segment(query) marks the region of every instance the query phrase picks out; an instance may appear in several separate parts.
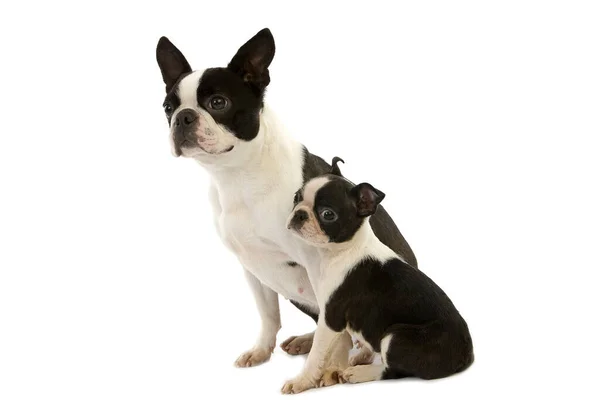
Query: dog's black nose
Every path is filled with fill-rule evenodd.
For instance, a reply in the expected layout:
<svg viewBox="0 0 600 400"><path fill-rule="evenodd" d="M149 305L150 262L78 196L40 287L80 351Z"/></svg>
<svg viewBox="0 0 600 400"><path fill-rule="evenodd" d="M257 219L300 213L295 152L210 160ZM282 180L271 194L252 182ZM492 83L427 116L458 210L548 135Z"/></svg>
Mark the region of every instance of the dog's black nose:
<svg viewBox="0 0 600 400"><path fill-rule="evenodd" d="M176 125L179 126L188 126L192 124L197 118L197 114L194 110L190 109L184 109L177 114L176 121Z"/></svg>
<svg viewBox="0 0 600 400"><path fill-rule="evenodd" d="M304 210L298 210L294 215L291 221L290 226L295 227L301 227L304 222L309 219L309 217L308 213Z"/></svg>

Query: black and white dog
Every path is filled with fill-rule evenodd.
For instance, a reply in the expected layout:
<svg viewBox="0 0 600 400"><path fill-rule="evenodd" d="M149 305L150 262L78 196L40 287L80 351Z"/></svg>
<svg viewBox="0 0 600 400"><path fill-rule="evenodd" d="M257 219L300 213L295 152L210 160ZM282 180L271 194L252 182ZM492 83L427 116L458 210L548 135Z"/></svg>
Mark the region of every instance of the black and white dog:
<svg viewBox="0 0 600 400"><path fill-rule="evenodd" d="M266 88L270 81L268 68L275 54L274 40L269 29L263 29L241 47L226 67L193 71L182 53L164 36L158 41L156 55L166 89L164 108L170 128L173 155L192 158L208 171L212 181L209 193L216 229L225 245L236 254L243 267L249 284L253 292L262 323L262 329L254 347L240 356L235 363L240 367L254 366L269 359L276 343L276 335L280 328L278 293L316 320L319 310L314 291L320 263L318 251L290 233L285 226L294 193L309 179L329 171L331 166L322 159L310 153L304 146L287 135L273 113L263 102ZM408 263L416 267L416 260L411 249L385 210L380 208L371 220L373 231ZM287 339L281 347L290 354L303 354L309 352L313 337L312 333Z"/></svg>
<svg viewBox="0 0 600 400"><path fill-rule="evenodd" d="M365 348L381 354L382 364L354 365L338 372L340 380L353 383L408 377L431 379L441 378L465 370L474 360L472 340L466 323L445 293L422 272L408 265L392 250L378 239L368 221L374 215L385 195L366 182L356 186L341 176L335 158L332 173L311 180L297 193L287 225L290 230L321 252L321 275L317 293L318 304L321 311L311 351L301 374L283 386L283 393L296 393L323 385L333 348L340 352L340 337L349 333L358 338Z"/></svg>

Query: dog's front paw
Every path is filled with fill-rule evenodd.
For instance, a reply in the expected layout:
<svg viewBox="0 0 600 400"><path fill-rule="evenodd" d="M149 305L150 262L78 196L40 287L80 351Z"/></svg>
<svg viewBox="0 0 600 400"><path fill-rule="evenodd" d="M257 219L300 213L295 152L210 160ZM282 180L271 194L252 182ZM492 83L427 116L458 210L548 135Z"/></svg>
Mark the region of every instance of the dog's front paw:
<svg viewBox="0 0 600 400"><path fill-rule="evenodd" d="M312 346L313 341L314 333L309 333L304 335L298 336L293 336L284 341L280 346L285 352L291 355L295 355L308 354Z"/></svg>
<svg viewBox="0 0 600 400"><path fill-rule="evenodd" d="M283 386L281 390L282 394L295 394L300 393L309 389L317 387L315 383L310 379L303 375L301 375L293 379L287 381Z"/></svg>
<svg viewBox="0 0 600 400"><path fill-rule="evenodd" d="M336 367L328 367L324 372L321 378L319 383L319 387L326 387L335 385L340 383L344 383L343 376L343 371Z"/></svg>
<svg viewBox="0 0 600 400"><path fill-rule="evenodd" d="M234 365L241 368L252 367L263 363L269 360L271 356L272 349L266 348L254 348L251 350L246 352L239 356Z"/></svg>

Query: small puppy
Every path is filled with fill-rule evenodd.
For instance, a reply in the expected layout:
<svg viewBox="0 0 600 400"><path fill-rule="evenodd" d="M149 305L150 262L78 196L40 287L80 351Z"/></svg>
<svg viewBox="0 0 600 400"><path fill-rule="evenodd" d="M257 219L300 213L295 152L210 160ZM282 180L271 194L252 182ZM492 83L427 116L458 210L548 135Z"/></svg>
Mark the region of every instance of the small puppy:
<svg viewBox="0 0 600 400"><path fill-rule="evenodd" d="M467 324L442 289L422 272L410 266L375 236L368 221L386 195L366 182L356 186L341 176L336 163L342 159L335 157L331 174L315 178L306 183L295 195L294 208L288 220L288 228L304 240L319 248L322 255L321 276L317 290L317 298L321 312L312 348L302 373L282 387L282 393L296 393L322 385L331 350L346 331L359 339L363 345L381 354L382 364L351 366L339 372L340 380L352 383L407 377L430 379L442 378L464 370L474 362L473 345Z"/></svg>

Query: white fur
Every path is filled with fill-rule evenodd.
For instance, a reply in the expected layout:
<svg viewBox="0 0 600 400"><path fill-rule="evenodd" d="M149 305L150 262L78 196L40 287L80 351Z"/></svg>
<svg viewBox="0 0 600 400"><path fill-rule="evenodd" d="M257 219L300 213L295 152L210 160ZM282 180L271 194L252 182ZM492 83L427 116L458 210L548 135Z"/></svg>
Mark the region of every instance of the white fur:
<svg viewBox="0 0 600 400"><path fill-rule="evenodd" d="M297 393L312 388L317 387L322 377L325 370L331 363L332 359L339 360L343 360L344 365L338 367L345 368L348 358L348 352L352 346L352 341L349 335L345 332L336 332L330 329L320 314L318 325L314 336L313 345L301 373L293 379L287 381L282 388L282 393ZM345 351L345 359L339 355Z"/></svg>
<svg viewBox="0 0 600 400"><path fill-rule="evenodd" d="M314 205L316 194L330 179L327 177L319 177L309 181L304 188L303 193L303 200L301 203L308 205L311 209Z"/></svg>
<svg viewBox="0 0 600 400"><path fill-rule="evenodd" d="M303 148L301 144L288 136L269 108L265 107L260 116L260 128L256 138L250 141L241 141L213 121L209 114L200 124L219 137L214 142L217 149L234 143L234 150L221 154L209 154L200 149L184 150L183 155L194 159L209 172L212 182L208 197L213 208L215 226L223 242L238 258L245 269L262 322L262 329L254 348L240 357L237 365L248 366L264 361L275 345L275 338L280 326L278 293L287 298L317 308L315 292L319 269L319 251L296 237L287 229L286 221L292 209L294 193L303 185L302 166ZM203 71L198 71L184 77L177 90L182 104L174 112L173 117L184 108L193 108L203 115L207 114L197 106L196 91ZM295 261L302 266L291 267L284 265L289 261Z"/></svg>
<svg viewBox="0 0 600 400"><path fill-rule="evenodd" d="M392 338L392 334L387 334L381 341L381 356L383 364L387 366L387 355L390 343Z"/></svg>

